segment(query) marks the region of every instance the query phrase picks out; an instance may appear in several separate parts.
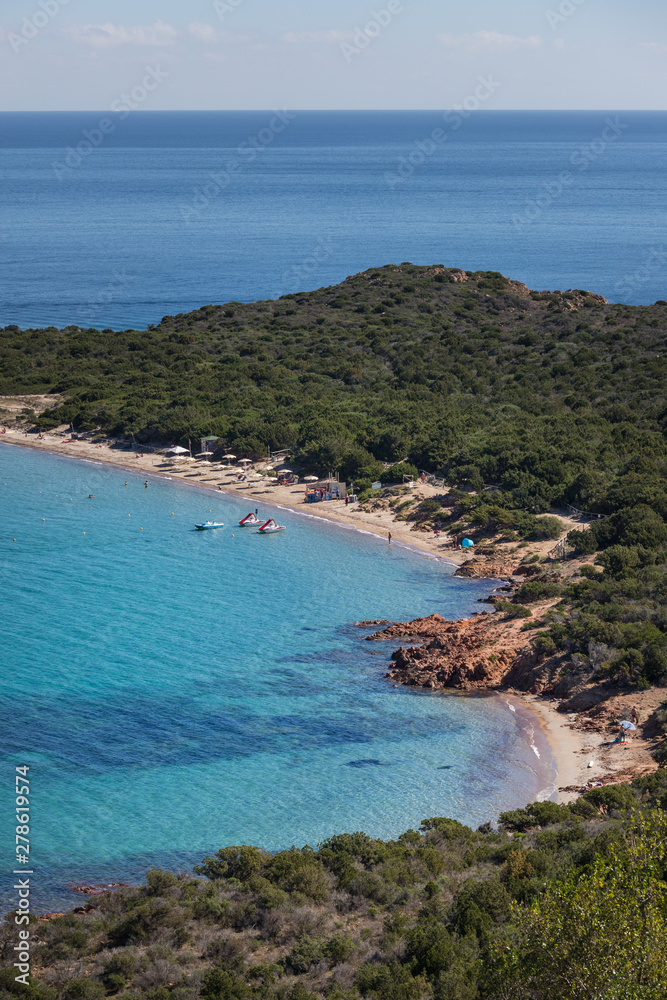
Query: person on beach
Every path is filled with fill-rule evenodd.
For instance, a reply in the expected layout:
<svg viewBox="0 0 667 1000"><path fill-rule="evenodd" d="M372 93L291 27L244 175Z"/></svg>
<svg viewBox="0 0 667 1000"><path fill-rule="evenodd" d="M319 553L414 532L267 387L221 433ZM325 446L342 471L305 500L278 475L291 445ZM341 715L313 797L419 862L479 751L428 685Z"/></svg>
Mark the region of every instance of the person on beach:
<svg viewBox="0 0 667 1000"><path fill-rule="evenodd" d="M639 721L639 714L636 706L633 706L631 713L631 720L634 725L637 725Z"/></svg>
<svg viewBox="0 0 667 1000"><path fill-rule="evenodd" d="M148 481L145 481L144 484L145 488L148 488Z"/></svg>
<svg viewBox="0 0 667 1000"><path fill-rule="evenodd" d="M391 544L392 536L390 531L388 534L388 542L390 546Z"/></svg>

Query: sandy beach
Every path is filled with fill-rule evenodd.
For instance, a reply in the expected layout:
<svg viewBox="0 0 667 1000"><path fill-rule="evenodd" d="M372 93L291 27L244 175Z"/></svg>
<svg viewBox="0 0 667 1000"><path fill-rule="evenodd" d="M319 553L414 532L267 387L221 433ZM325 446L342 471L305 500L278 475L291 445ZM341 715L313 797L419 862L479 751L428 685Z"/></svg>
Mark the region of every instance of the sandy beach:
<svg viewBox="0 0 667 1000"><path fill-rule="evenodd" d="M163 455L135 450L130 452L86 440L68 441L61 432L47 433L41 436L8 426L0 438L0 444L22 446L85 461L109 464L121 468L142 479L151 476L182 482L209 492L221 492L248 500L249 510L260 504L289 509L303 515L324 519L386 538L391 533L392 542L408 546L450 564L462 565L471 559L468 553L452 547L448 539L435 538L433 534L415 530L412 524L395 520L390 510L366 511L353 504L346 506L344 501L332 501L315 505L305 504L305 485L277 486L268 479L237 482L238 468L233 472L218 464L209 465L207 460L168 466ZM601 746L611 738L601 731L583 731L577 727L578 717L564 715L556 710L557 702L513 690L512 694L535 715L555 761L557 772L558 801L566 801L576 796L576 792L562 790L582 786L589 782L627 779L627 773L655 769L649 750L651 744L637 732L627 746L606 748ZM663 696L649 690L629 696L631 701L641 704L644 719L650 709L649 701L661 702ZM412 492L425 498L443 492L426 484L419 483ZM553 541L531 544L531 550L542 554L553 547ZM571 526L564 520L565 530ZM6 407L6 397L0 403Z"/></svg>
<svg viewBox="0 0 667 1000"><path fill-rule="evenodd" d="M431 532L416 530L413 524L396 520L389 510L364 510L357 505L334 500L314 505L305 503L306 484L278 486L268 476L261 480L237 482L238 468L233 471L218 463L209 464L208 460L168 464L163 455L141 451L139 446L132 452L80 439L71 444L61 432L49 432L40 436L7 426L6 433L0 435L0 443L19 445L79 459L110 464L139 475L150 475L183 482L209 491L229 493L239 498L247 497L252 508L259 503L292 510L300 514L328 520L373 533L387 539L390 533L392 542L406 545L458 566L472 561L471 552L453 548L446 534L437 539ZM419 483L410 492L417 498L428 498L442 494L442 490L425 483ZM542 555L555 546L553 541L531 543L530 552ZM510 544L500 558L515 562L511 557L516 547ZM579 526L577 522L563 518L564 531ZM7 397L0 397L0 409L7 408ZM263 467L261 461L254 466Z"/></svg>

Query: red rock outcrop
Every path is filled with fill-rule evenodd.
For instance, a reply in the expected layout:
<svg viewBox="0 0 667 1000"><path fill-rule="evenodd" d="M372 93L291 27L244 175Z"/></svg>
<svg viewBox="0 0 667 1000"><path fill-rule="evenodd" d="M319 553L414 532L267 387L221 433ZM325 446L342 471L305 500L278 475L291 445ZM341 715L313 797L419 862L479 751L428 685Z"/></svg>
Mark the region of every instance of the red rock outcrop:
<svg viewBox="0 0 667 1000"><path fill-rule="evenodd" d="M401 647L392 654L393 667L386 676L398 683L434 689L452 688L461 690L494 689L502 686L519 653L526 645L526 638L507 628L507 622L502 625L489 612L480 612L467 619L451 622L436 614L407 623L397 623L369 637L369 641L409 638L426 640L422 645L409 648Z"/></svg>

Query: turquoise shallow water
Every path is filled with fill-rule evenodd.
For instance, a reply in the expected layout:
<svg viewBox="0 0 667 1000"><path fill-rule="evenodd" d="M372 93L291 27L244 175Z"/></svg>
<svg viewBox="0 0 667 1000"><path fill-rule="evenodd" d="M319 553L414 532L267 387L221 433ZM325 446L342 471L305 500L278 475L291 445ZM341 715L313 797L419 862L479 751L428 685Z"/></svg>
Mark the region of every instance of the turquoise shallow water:
<svg viewBox="0 0 667 1000"><path fill-rule="evenodd" d="M0 575L4 606L0 652L0 755L3 775L0 845L5 910L12 903L13 775L15 766L29 763L32 788L31 848L38 909L75 901L67 887L75 882L137 878L154 863L185 869L219 846L250 841L270 849L317 842L337 831L363 829L375 836L394 836L428 816L448 814L475 825L533 797L546 784L551 760L533 752L530 722L499 698L446 697L391 688L382 675L393 646L366 644L354 621L377 618L404 619L437 611L453 618L476 611L490 584L454 579L448 566L374 537L281 510L288 532L268 539L234 525L254 504L155 478L148 483L124 471L5 445L0 448ZM226 522L224 530L195 533L194 522L211 517Z"/></svg>

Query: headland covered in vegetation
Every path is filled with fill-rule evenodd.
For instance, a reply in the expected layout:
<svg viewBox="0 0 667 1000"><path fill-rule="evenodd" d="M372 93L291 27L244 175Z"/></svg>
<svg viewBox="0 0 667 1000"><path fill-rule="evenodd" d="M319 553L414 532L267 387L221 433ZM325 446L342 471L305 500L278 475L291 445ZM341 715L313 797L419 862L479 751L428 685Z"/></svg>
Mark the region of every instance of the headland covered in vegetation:
<svg viewBox="0 0 667 1000"><path fill-rule="evenodd" d="M639 729L651 753L639 768L613 768L616 783L588 789L571 803L538 803L502 819L498 830L467 831L454 820L432 819L390 844L353 834L271 856L254 847L228 847L201 868L209 882L152 871L145 886L115 894L39 926L34 1000L148 996L153 1000L247 1000L251 998L371 1000L664 997L667 896L664 807L667 803L664 687L667 683L667 474L665 346L667 302L644 308L614 305L584 291L535 292L498 274L408 265L373 269L331 288L261 303L215 306L164 320L149 331L0 330L0 394L43 397L37 412L25 407L18 423L42 447L69 425L96 442L131 438L147 449L215 435L219 450L253 459L282 447L301 474L337 469L359 492L355 516L454 557L433 534L474 539L475 548L458 573L506 579L505 589L490 596L496 612L464 622L368 623L370 639L409 638L392 656L392 681L433 688L513 688L552 699L581 731L611 736L635 700L640 707ZM438 479L409 488L400 481L423 470ZM268 501L290 502L267 485ZM136 462L114 444L121 465ZM9 975L1 984L9 995L17 992Z"/></svg>
<svg viewBox="0 0 667 1000"><path fill-rule="evenodd" d="M568 652L602 676L644 686L667 681L664 548L667 541L667 360L665 356L667 302L648 307L617 306L585 291L539 292L498 274L405 264L372 269L332 287L251 304L232 303L166 318L145 332L71 328L21 331L13 326L0 331L0 395L52 395L55 405L23 416L35 432L66 426L94 435L174 445L214 434L218 452L258 458L271 449L290 449L290 465L319 474L333 469L353 484L362 504L424 534L439 523L444 533L470 532L486 565L479 575L506 575L495 554L535 566L507 614L517 616L551 601L544 616L531 615L535 649L542 655ZM511 548L560 537L570 529L559 553L584 557L581 574L562 582L555 559ZM402 490L372 491L373 482L397 483L420 470L438 475L444 488L406 496ZM578 526L552 516L566 503L587 514Z"/></svg>

